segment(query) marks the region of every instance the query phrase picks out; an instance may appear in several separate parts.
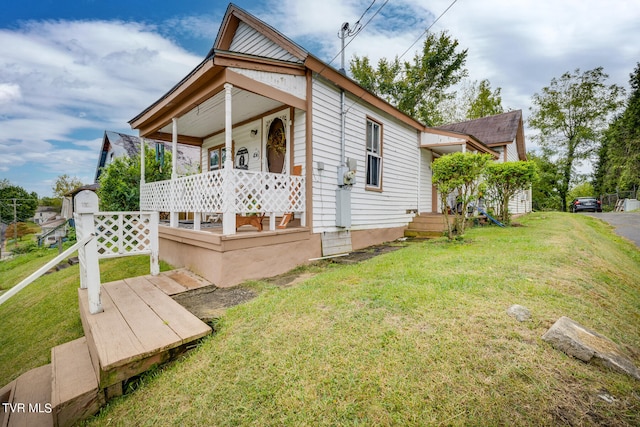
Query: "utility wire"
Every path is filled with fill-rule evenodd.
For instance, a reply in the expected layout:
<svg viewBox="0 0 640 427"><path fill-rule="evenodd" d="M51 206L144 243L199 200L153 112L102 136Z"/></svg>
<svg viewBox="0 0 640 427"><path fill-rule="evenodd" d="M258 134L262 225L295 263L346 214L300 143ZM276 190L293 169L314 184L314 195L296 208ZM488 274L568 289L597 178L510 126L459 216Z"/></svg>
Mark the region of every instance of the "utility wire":
<svg viewBox="0 0 640 427"><path fill-rule="evenodd" d="M424 32L422 32L418 38L400 55L398 59L400 59L412 49L418 41L423 38L433 26L446 14L457 1L458 0L453 0L449 6L427 27Z"/></svg>
<svg viewBox="0 0 640 427"><path fill-rule="evenodd" d="M422 32L420 36L408 47L398 59L401 59L406 53L410 51L417 42L441 19L451 8L458 0L453 0L449 5L434 21L434 22L429 25L426 30ZM366 90L363 90L362 94L346 109L344 114L348 113L362 98L367 92ZM385 4L389 1L387 0ZM377 96L381 97L380 95Z"/></svg>
<svg viewBox="0 0 640 427"><path fill-rule="evenodd" d="M377 10L373 15L367 22L354 32L350 40L345 44L344 49L340 49L338 53L328 62L328 65L332 64L342 53L345 48L353 41L360 32L366 28L371 21L375 18L389 1L390 0L386 0ZM376 0L374 0L371 4L365 11L355 25L358 26L360 25L360 21L373 5ZM318 74L325 70L323 68Z"/></svg>

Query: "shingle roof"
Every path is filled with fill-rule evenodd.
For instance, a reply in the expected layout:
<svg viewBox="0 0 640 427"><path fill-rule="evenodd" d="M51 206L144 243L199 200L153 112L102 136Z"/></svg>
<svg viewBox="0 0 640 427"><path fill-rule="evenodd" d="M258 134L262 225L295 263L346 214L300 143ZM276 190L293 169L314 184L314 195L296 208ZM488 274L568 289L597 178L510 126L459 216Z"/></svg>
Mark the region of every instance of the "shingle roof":
<svg viewBox="0 0 640 427"><path fill-rule="evenodd" d="M502 145L506 143L512 143L517 137L519 127L522 122L522 110L516 110L505 113L473 120L436 127L436 129L446 130L471 135L489 146L496 145Z"/></svg>

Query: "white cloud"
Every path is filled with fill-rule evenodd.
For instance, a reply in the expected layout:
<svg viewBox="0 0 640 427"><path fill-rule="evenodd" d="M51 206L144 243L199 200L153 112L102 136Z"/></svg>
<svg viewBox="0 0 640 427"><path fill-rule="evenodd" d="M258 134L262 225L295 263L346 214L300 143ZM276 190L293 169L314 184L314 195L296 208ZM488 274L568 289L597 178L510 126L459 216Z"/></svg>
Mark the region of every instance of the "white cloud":
<svg viewBox="0 0 640 427"><path fill-rule="evenodd" d="M155 32L155 27L135 23L99 21L48 21L26 23L16 30L0 30L0 160L0 171L11 180L25 173L19 167L29 167L33 172L27 177L33 180L28 189L46 194L51 190L34 180L44 174L56 176L65 173L87 176L91 183L98 156L99 144L82 142L78 135L88 133L100 139L104 130L130 131L127 122L168 90L194 67L201 60Z"/></svg>
<svg viewBox="0 0 640 427"><path fill-rule="evenodd" d="M4 84L0 83L0 104L9 104L15 101L19 101L22 97L20 86L16 84L10 83L6 83Z"/></svg>

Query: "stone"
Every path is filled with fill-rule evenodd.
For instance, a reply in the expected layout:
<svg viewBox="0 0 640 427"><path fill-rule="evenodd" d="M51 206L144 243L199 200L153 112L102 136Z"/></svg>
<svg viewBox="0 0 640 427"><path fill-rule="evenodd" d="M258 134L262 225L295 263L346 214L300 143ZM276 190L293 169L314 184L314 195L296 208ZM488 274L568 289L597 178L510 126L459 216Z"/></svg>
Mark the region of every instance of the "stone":
<svg viewBox="0 0 640 427"><path fill-rule="evenodd" d="M570 318L563 316L555 322L553 326L542 336L543 340L550 343L553 347L571 356L588 363L593 362L599 363L619 372L624 373L640 380L640 372L633 363L621 350L615 343L608 338L579 324Z"/></svg>
<svg viewBox="0 0 640 427"><path fill-rule="evenodd" d="M517 321L522 322L530 320L531 316L530 311L526 307L516 304L514 304L507 309L507 314L512 317L514 317Z"/></svg>

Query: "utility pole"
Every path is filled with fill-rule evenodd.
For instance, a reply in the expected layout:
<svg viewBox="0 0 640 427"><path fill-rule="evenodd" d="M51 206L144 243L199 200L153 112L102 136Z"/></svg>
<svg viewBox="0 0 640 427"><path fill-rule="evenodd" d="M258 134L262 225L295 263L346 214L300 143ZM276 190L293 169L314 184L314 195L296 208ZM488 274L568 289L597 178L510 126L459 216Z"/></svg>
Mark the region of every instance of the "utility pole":
<svg viewBox="0 0 640 427"><path fill-rule="evenodd" d="M16 198L12 198L13 202L14 218L14 247L17 246L17 200Z"/></svg>

